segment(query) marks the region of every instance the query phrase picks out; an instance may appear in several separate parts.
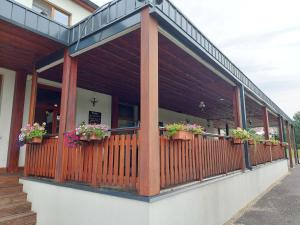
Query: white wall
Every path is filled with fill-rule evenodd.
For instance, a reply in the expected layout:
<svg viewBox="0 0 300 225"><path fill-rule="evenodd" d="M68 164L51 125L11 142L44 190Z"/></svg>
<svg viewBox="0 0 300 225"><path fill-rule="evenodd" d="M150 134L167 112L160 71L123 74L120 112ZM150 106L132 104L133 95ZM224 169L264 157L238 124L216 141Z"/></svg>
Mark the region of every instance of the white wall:
<svg viewBox="0 0 300 225"><path fill-rule="evenodd" d="M28 199L32 204L33 211L37 212L37 225L84 225L82 224L95 225L101 224L110 225L184 225L222 225L276 181L284 176L288 173L287 160L282 160L256 169L245 173L240 173L194 185L189 190L149 203L101 194L78 190L32 181L20 179L24 186L24 190L28 195Z"/></svg>
<svg viewBox="0 0 300 225"><path fill-rule="evenodd" d="M10 130L11 120L12 110L13 98L14 90L15 76L15 72L13 71L2 68L0 68L0 75L3 75L2 91L0 99L0 105L1 103L0 112L0 128L1 126L0 133L0 168L6 167L7 157L7 152L9 140Z"/></svg>
<svg viewBox="0 0 300 225"><path fill-rule="evenodd" d="M37 212L37 225L97 225L101 224L106 225L144 225L148 224L149 206L147 203L95 193L78 190L46 184L24 180L21 180L24 186L24 190L28 195L28 199L32 204L32 210Z"/></svg>
<svg viewBox="0 0 300 225"><path fill-rule="evenodd" d="M71 0L46 0L50 3L65 10L66 11L72 14L71 21L71 25L73 25L80 21L81 20L87 17L91 14L91 12L85 9ZM33 0L15 0L18 2L29 8L32 8L32 4Z"/></svg>
<svg viewBox="0 0 300 225"><path fill-rule="evenodd" d="M150 207L150 216L151 220L150 225L157 225L161 224L166 225L217 225L221 225L229 220L241 209L263 192L275 182L284 176L288 173L288 166L286 160L282 160L255 169L244 173L235 174L230 177L225 177L222 179L211 181L206 185L199 185L199 188L194 189L154 203Z"/></svg>

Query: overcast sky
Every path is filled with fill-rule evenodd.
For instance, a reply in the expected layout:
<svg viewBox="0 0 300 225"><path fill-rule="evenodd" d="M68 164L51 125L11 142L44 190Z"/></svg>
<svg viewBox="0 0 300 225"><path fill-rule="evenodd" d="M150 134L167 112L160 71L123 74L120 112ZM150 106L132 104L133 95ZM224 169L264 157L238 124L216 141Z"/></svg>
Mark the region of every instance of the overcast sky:
<svg viewBox="0 0 300 225"><path fill-rule="evenodd" d="M249 1L239 0L172 0L175 5L226 55L263 91L281 108L290 116L292 117L295 112L300 111L300 0L253 0ZM93 0L96 4L101 5L107 2L107 0Z"/></svg>

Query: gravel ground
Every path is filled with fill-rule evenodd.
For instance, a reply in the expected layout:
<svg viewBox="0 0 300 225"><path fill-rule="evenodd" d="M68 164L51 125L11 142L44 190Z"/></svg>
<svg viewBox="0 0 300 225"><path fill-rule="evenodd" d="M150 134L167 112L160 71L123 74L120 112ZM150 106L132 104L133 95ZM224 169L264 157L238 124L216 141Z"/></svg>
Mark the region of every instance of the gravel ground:
<svg viewBox="0 0 300 225"><path fill-rule="evenodd" d="M290 175L281 180L279 184L274 187L254 204L250 206L244 211L242 215L231 224L236 225L300 225L300 166L298 166L291 171Z"/></svg>

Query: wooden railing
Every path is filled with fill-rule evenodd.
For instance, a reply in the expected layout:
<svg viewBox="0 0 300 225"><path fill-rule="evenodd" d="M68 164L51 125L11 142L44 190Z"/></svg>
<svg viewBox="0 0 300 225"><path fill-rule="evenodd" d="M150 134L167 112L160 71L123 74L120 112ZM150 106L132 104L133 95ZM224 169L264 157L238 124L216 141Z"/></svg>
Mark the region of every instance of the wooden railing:
<svg viewBox="0 0 300 225"><path fill-rule="evenodd" d="M128 190L137 190L138 186L138 174L139 163L138 159L139 145L139 141L137 130L132 130L128 131L122 130L118 130L118 132L112 132L111 136L107 137L101 141L93 142L85 142L75 147L71 147L65 146L67 157L66 165L64 171L64 181L73 182L88 184L94 187L110 187ZM170 139L162 134L160 138L160 181L162 189L194 181L200 181L207 178L224 174L233 171L244 170L245 166L243 154L243 145L234 145L228 137L221 137L217 135L212 135L196 136L191 140L187 141ZM42 144L31 144L27 146L26 156L25 173L26 176L36 176L54 179L55 175L58 138L45 138ZM252 165L256 165L284 158L284 147L278 146L266 146L262 144L250 145L250 154ZM128 134L119 134L119 132L124 132Z"/></svg>
<svg viewBox="0 0 300 225"><path fill-rule="evenodd" d="M119 187L125 189L136 189L137 185L138 161L138 138L136 134L128 134L126 135L112 135L99 142L87 142L80 146L73 148L68 148L67 170L65 176L66 180L87 183L95 187L98 186L102 186Z"/></svg>
<svg viewBox="0 0 300 225"><path fill-rule="evenodd" d="M58 143L58 139L54 137L50 138L48 138L43 141L43 144L31 144L27 145L25 163L25 167L24 172L25 176L37 176L42 177L53 178L55 177L56 161L57 149Z"/></svg>
<svg viewBox="0 0 300 225"><path fill-rule="evenodd" d="M261 164L268 163L266 162L271 162L274 160L282 159L285 158L284 149L285 148L280 145L273 146L275 145L268 146L262 143L258 143L254 145L249 145L250 152L250 156L253 167L254 166Z"/></svg>
<svg viewBox="0 0 300 225"><path fill-rule="evenodd" d="M193 140L189 141L172 140L165 137L166 136L160 136L160 160L161 188L164 188L197 180L201 181L202 179L222 174L225 174L231 171L244 169L243 153L242 145L233 145L230 140L224 139L219 140L218 138L196 136Z"/></svg>

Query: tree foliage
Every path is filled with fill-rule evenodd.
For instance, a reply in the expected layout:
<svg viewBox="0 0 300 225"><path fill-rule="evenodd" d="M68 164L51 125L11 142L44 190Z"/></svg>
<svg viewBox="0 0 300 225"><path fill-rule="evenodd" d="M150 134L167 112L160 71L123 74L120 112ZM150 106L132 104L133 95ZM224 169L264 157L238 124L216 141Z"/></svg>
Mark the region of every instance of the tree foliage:
<svg viewBox="0 0 300 225"><path fill-rule="evenodd" d="M294 121L294 124L295 128L300 128L300 111L296 113L295 113L293 117Z"/></svg>
<svg viewBox="0 0 300 225"><path fill-rule="evenodd" d="M294 123L293 123L295 128L295 132L296 142L299 149L300 147L300 111L296 113L295 113L293 117Z"/></svg>

